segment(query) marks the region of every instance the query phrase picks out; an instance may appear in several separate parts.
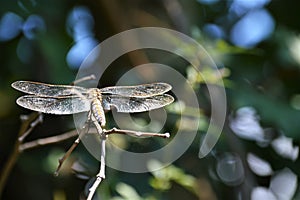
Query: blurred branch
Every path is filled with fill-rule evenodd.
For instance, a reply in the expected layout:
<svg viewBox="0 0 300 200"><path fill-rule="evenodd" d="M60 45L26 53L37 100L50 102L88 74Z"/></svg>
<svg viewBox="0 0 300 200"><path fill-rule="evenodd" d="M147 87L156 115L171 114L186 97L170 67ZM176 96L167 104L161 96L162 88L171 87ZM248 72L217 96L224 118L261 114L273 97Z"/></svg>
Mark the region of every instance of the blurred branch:
<svg viewBox="0 0 300 200"><path fill-rule="evenodd" d="M99 6L99 9L103 9L105 12L109 21L113 28L115 33L120 33L120 32L132 29L132 28L136 26L132 23L135 18L135 16L131 16L136 12L132 12L132 10L128 11L129 10L124 10L122 3L122 1L106 1L98 0L99 4L95 4ZM132 51L126 54L128 57L134 68L135 65L136 66L147 63L151 63L145 51L139 50L141 51ZM139 43L138 38L136 38L132 36L128 41L128 37L120 43L120 48L127 49L131 49L130 46L137 46L139 45L135 45ZM138 70L140 76L147 80L152 78L153 79L156 75L152 68L147 68L147 72ZM143 23L141 26L144 27ZM120 17L120 16L124 16L125 17Z"/></svg>
<svg viewBox="0 0 300 200"><path fill-rule="evenodd" d="M41 122L41 114L37 112L34 112L29 115L28 115L21 117L22 122L18 135L18 140L16 140L13 151L12 152L1 173L0 180L0 198L2 195L2 193L8 177L10 174L12 169L15 164L20 152L19 148L21 144L25 137L29 135L32 130L37 126L37 124Z"/></svg>
<svg viewBox="0 0 300 200"><path fill-rule="evenodd" d="M182 8L178 0L162 0L163 4L166 9L169 16L176 28L180 31L187 34L188 32L189 24L188 26L188 21L185 16Z"/></svg>
<svg viewBox="0 0 300 200"><path fill-rule="evenodd" d="M18 136L19 136L15 143L13 151L9 157L9 159L6 163L1 173L0 180L0 197L1 197L4 187L8 177L20 154L25 150L31 149L37 147L60 142L76 136L77 134L77 130L73 130L59 135L46 138L39 139L32 141L24 143L22 143L24 140L33 130L39 123L42 123L42 114L37 112L34 112L29 115L23 115L21 116L22 124L20 128Z"/></svg>

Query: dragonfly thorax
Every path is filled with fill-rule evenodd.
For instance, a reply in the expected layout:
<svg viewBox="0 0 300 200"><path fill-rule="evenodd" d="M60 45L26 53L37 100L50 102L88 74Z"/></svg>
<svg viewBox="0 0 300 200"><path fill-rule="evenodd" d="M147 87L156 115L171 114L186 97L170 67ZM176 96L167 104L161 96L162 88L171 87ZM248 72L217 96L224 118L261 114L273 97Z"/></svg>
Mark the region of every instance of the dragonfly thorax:
<svg viewBox="0 0 300 200"><path fill-rule="evenodd" d="M91 111L96 120L99 122L101 127L104 127L106 123L105 115L102 103L102 97L101 93L98 89L94 89L90 91L89 96L89 97L91 101Z"/></svg>

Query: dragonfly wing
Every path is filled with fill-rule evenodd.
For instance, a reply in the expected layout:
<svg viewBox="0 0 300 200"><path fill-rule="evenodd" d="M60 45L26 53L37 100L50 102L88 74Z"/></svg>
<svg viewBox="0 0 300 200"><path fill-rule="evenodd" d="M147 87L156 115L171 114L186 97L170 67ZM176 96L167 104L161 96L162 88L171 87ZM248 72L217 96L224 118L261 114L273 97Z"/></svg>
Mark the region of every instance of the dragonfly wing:
<svg viewBox="0 0 300 200"><path fill-rule="evenodd" d="M149 97L159 95L164 93L172 89L172 86L166 83L154 83L150 84L146 84L131 86L114 86L110 87L102 88L100 90L102 94L114 94L127 97Z"/></svg>
<svg viewBox="0 0 300 200"><path fill-rule="evenodd" d="M87 89L82 87L77 86L65 85L54 85L36 82L26 81L17 81L11 84L11 86L15 89L25 93L36 95L42 97L55 97L72 96L76 96L87 93Z"/></svg>
<svg viewBox="0 0 300 200"><path fill-rule="evenodd" d="M88 111L90 110L90 102L86 99L77 97L75 98L69 97L71 98L59 98L41 97L33 95L26 95L18 98L16 102L17 102L17 104L25 108L32 110L50 114L55 114L59 115L70 114L78 113Z"/></svg>
<svg viewBox="0 0 300 200"><path fill-rule="evenodd" d="M162 94L162 95L153 96L144 98L128 97L121 96L117 95L103 95L103 101L104 109L106 110L110 110L112 106L116 108L118 112L129 113L142 112L151 110L163 107L173 102L174 98L170 95L166 94Z"/></svg>

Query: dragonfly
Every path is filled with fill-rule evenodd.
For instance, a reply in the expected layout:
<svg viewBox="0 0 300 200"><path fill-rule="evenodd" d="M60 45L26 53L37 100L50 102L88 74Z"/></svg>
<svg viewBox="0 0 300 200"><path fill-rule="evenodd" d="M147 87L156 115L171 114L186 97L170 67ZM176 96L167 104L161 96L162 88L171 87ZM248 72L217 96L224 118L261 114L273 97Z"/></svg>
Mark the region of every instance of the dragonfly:
<svg viewBox="0 0 300 200"><path fill-rule="evenodd" d="M142 135L149 136L169 137L168 133L163 134L142 132L138 131L125 130L114 128L107 130L103 129L106 123L105 115L105 111L115 109L119 112L128 113L144 112L163 107L173 102L174 98L170 95L165 93L172 89L171 85L161 82L130 86L114 86L102 88L87 88L78 86L66 85L56 85L30 81L16 81L10 85L15 89L28 94L20 97L16 100L17 104L24 108L43 113L61 115L88 112L89 116L88 120L91 119L96 127L97 131L100 135L102 140L101 141L100 171L96 176L99 181L105 178L105 143L106 135L112 133L119 133L140 136ZM80 137L83 130L79 135L72 145L62 158L59 159L59 164L54 174L56 177L63 163L68 157L81 140ZM94 192L91 192L88 199L90 199Z"/></svg>
<svg viewBox="0 0 300 200"><path fill-rule="evenodd" d="M83 112L90 112L92 115L100 125L102 127L106 125L105 111L115 109L119 112L126 113L133 113L149 111L163 107L173 102L175 100L170 94L164 94L172 89L171 85L166 83L161 82L129 86L113 86L101 88L87 88L78 86L66 85L56 85L30 81L15 81L11 86L15 89L28 94L20 97L16 101L17 104L27 109L44 113L60 115L80 113Z"/></svg>

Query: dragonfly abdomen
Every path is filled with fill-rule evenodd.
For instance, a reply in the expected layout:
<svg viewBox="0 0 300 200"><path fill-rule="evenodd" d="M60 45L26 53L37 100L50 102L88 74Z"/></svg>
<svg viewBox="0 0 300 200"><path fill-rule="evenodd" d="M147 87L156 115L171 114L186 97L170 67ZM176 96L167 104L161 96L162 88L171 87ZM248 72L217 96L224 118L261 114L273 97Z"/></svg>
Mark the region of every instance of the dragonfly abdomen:
<svg viewBox="0 0 300 200"><path fill-rule="evenodd" d="M104 127L106 122L105 115L102 104L102 100L101 96L97 96L99 97L93 99L91 102L91 108L93 115L100 124L102 128L103 127Z"/></svg>

